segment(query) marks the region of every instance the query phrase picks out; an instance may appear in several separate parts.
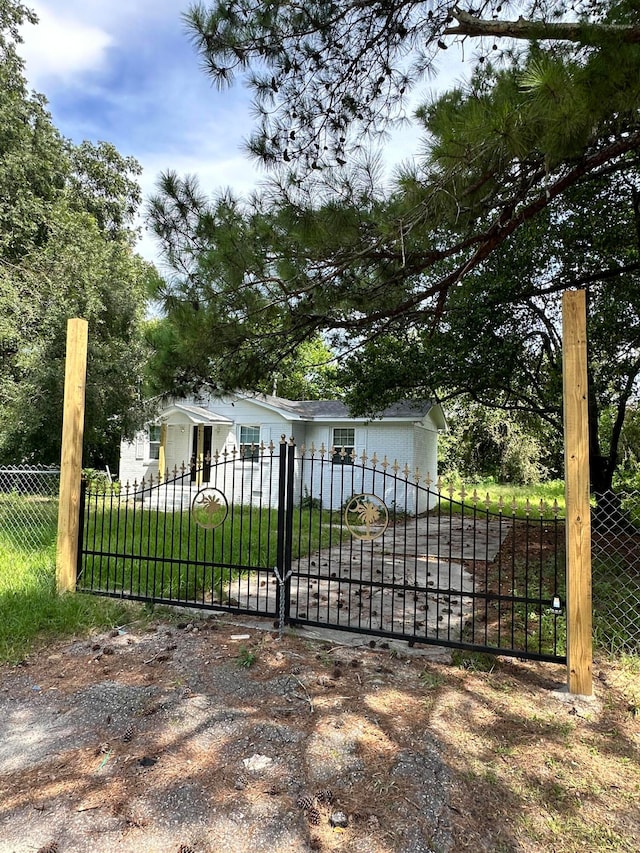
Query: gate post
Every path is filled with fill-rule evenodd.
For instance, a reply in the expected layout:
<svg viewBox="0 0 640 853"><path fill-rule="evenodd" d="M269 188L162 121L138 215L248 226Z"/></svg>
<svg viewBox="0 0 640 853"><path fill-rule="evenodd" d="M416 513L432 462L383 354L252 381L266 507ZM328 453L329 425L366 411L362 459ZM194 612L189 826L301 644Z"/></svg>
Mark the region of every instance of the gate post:
<svg viewBox="0 0 640 853"><path fill-rule="evenodd" d="M285 598L285 611L284 615L285 623L288 624L290 620L291 588L292 560L293 525L293 493L295 454L295 445L292 437L287 445L286 486L284 558Z"/></svg>
<svg viewBox="0 0 640 853"><path fill-rule="evenodd" d="M74 590L76 585L79 543L80 510L85 399L88 329L88 321L76 318L68 320L67 331L60 480L56 561L56 577L58 594Z"/></svg>
<svg viewBox="0 0 640 853"><path fill-rule="evenodd" d="M588 415L586 315L585 291L564 291L562 307L563 327L563 381L565 456L567 631L567 669L568 689L571 694L592 695L592 595Z"/></svg>
<svg viewBox="0 0 640 853"><path fill-rule="evenodd" d="M293 511L293 477L295 452L293 442L287 443L286 435L282 434L280 443L278 494L277 540L276 565L280 587L284 587L284 595L280 594L280 588L276 603L276 614L280 625L288 624L290 615L290 575L292 559Z"/></svg>

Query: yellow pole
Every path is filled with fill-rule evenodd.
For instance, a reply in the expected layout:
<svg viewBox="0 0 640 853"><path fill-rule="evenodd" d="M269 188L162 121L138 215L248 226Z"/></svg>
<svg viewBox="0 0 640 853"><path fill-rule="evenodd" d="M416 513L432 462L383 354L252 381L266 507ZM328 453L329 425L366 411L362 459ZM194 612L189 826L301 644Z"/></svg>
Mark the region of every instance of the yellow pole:
<svg viewBox="0 0 640 853"><path fill-rule="evenodd" d="M166 470L166 451L167 429L167 424L163 422L161 425L160 434L159 463L159 480L163 480L165 478Z"/></svg>
<svg viewBox="0 0 640 853"><path fill-rule="evenodd" d="M82 451L84 424L88 330L87 320L75 318L68 321L67 330L63 419L56 566L57 589L59 593L75 590L78 552L80 495L82 471Z"/></svg>
<svg viewBox="0 0 640 853"><path fill-rule="evenodd" d="M563 295L563 380L565 455L567 611L567 667L568 689L571 694L591 695L593 690L592 679L592 598L590 501L587 368L586 301L584 291L566 291Z"/></svg>

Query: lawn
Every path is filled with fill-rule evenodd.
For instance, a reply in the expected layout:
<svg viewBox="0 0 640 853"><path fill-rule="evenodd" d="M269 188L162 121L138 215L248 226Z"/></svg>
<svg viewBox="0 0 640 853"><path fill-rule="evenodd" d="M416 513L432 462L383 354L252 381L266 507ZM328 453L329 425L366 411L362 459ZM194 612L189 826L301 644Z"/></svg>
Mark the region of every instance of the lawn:
<svg viewBox="0 0 640 853"><path fill-rule="evenodd" d="M36 511L27 499L21 499L19 518L23 530L27 521L28 540L21 544L17 544L18 519L16 515L15 501L11 510L7 499L0 503L0 661L16 662L22 660L34 643L115 625L126 619L127 608L121 603L86 595L68 594L60 597L56 595L55 561L56 507L48 506L46 512Z"/></svg>
<svg viewBox="0 0 640 853"><path fill-rule="evenodd" d="M557 480L528 485L500 484L491 478L474 482L463 482L458 478L442 480L441 499L449 498L452 503L453 511L460 511L460 504L475 506L482 511L520 518L545 518L564 517L566 505L564 480Z"/></svg>

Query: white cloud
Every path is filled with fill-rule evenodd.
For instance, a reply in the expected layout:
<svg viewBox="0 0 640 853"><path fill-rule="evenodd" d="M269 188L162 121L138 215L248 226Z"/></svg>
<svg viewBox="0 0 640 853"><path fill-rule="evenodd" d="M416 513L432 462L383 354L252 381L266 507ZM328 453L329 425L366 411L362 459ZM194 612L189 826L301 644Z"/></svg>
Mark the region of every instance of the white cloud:
<svg viewBox="0 0 640 853"><path fill-rule="evenodd" d="M113 45L113 38L102 28L89 23L85 23L60 11L53 11L41 4L31 4L39 18L38 26L27 25L23 32L24 44L20 46L20 52L27 64L27 74L31 84L37 88L45 81L55 79L68 84L76 77L85 73L100 70L106 65L108 49Z"/></svg>

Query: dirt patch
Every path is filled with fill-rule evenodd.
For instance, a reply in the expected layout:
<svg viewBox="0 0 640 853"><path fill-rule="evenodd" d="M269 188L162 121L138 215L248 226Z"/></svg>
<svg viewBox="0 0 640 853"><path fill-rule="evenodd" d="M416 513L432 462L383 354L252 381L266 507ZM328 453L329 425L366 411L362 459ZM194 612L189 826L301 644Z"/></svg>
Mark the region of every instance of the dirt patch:
<svg viewBox="0 0 640 853"><path fill-rule="evenodd" d="M597 697L593 702L564 701L553 693L564 679L563 667L492 659L466 657L458 665L398 646L381 650L379 641L359 638L357 646L309 639L302 632L279 639L265 624L237 625L227 617L210 616L179 623L169 618L144 628L130 625L108 634L44 647L18 667L2 667L0 711L0 851L116 851L233 853L325 850L359 853L441 853L445 851L636 850L640 829L639 688L631 673L604 662L599 665Z"/></svg>

